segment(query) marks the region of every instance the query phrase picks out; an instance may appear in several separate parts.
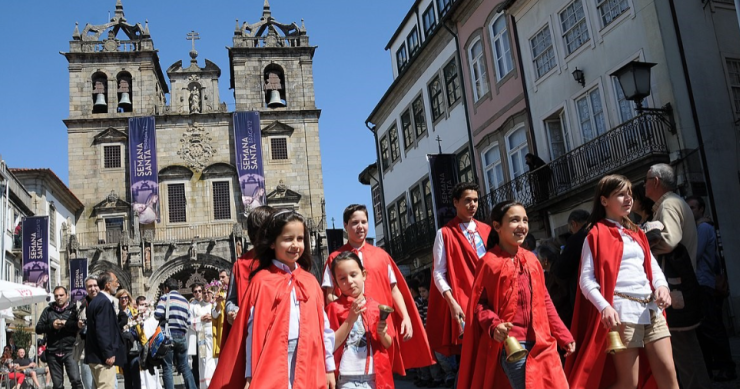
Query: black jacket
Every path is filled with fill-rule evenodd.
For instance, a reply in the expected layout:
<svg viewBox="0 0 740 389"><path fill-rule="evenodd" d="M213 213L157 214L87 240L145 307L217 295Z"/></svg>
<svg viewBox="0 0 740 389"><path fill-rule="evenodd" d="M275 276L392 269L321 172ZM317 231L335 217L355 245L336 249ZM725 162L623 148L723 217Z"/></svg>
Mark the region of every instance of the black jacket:
<svg viewBox="0 0 740 389"><path fill-rule="evenodd" d="M115 356L115 360L114 365L123 367L126 361L127 352L121 331L118 325L117 316L114 309L113 304L103 292L100 292L89 304L87 308L87 332L85 346L85 363L91 364L104 364L108 358Z"/></svg>
<svg viewBox="0 0 740 389"><path fill-rule="evenodd" d="M569 237L557 261L552 264L550 271L565 284L568 291L568 309L564 313L563 321L566 327L570 328L577 293L581 293L579 285L580 261L582 248L588 234L585 224L579 231Z"/></svg>
<svg viewBox="0 0 740 389"><path fill-rule="evenodd" d="M674 306L675 302L672 302L672 306L666 309L666 315L669 328L678 330L695 326L701 323L703 316L701 292L701 288L697 280L691 261L690 255L686 248L680 243L672 252L664 255L658 256L657 260L663 271L671 291L681 291L684 301L684 307L679 309Z"/></svg>
<svg viewBox="0 0 740 389"><path fill-rule="evenodd" d="M47 342L47 351L51 353L67 353L72 351L78 330L78 313L75 305L71 302L61 313L55 309L56 303L54 302L43 310L35 328L36 334L45 334ZM56 319L66 320L65 326L58 330L53 327L53 324Z"/></svg>

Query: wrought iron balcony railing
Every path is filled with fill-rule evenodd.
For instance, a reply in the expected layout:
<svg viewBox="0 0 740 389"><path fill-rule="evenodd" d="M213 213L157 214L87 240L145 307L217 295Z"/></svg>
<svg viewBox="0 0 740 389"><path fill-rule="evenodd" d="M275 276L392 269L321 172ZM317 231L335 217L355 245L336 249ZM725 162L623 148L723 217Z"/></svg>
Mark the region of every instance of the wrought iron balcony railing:
<svg viewBox="0 0 740 389"><path fill-rule="evenodd" d="M669 131L672 125L666 119L663 113L652 111L641 114L534 171L526 173L492 191L481 198L477 217L481 220L489 221L491 208L496 204L504 200L514 199L520 202L527 208L541 206L553 199L592 182L607 174L614 173L620 169L644 158L655 155L667 155L668 151L665 139L665 131Z"/></svg>
<svg viewBox="0 0 740 389"><path fill-rule="evenodd" d="M406 228L399 232L390 239L386 239L384 247L394 260L399 263L410 258L414 254L432 247L436 233L436 227L434 222L434 218L426 218L406 226Z"/></svg>

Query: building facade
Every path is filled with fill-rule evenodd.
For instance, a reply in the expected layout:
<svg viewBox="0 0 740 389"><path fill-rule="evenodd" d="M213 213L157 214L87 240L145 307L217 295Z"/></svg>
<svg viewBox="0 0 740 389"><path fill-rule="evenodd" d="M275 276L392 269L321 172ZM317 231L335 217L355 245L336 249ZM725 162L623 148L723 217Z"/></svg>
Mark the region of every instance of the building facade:
<svg viewBox="0 0 740 389"><path fill-rule="evenodd" d="M194 44L188 67L178 60L163 73L147 24L126 22L122 5L118 0L114 16L108 24L76 28L66 56L70 71L70 114L66 120L69 142L70 188L85 206L67 248L71 257L88 258L91 274L109 270L116 273L123 286L136 295L157 296L159 284L169 277L179 279L183 292L195 280L213 280L219 268L230 268L234 259L248 248L239 183L236 171L233 114L221 100L218 87L221 69L207 58L204 66L200 66ZM307 217L315 255L320 251L325 229L323 183L318 133L319 110L315 105L313 85L312 60L316 47L311 45L303 25L278 23L272 16L267 0L257 23L238 23L233 32L233 45L228 48L230 79L238 111L259 111L261 120L262 159L268 205L295 210ZM128 119L142 116L155 116L160 208L160 222L140 225L132 210L128 153ZM197 34L188 34L188 39L197 40Z"/></svg>

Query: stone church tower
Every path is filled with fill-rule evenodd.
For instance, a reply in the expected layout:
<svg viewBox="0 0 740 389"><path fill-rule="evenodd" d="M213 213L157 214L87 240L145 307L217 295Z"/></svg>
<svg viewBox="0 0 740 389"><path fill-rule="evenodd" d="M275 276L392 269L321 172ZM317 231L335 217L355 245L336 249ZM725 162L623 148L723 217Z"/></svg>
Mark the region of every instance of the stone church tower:
<svg viewBox="0 0 740 389"><path fill-rule="evenodd" d="M200 38L195 31L186 36L193 42L188 67L179 61L167 68L168 87L147 23L128 23L121 1L117 0L115 14L108 24L80 27L76 23L68 53L62 53L69 61L69 116L65 121L68 131L70 189L81 199L85 208L74 235L66 238L69 258L88 258L90 275L109 270L117 274L122 286L135 295L156 296L160 284L169 277L179 279L183 294L189 294L190 284L216 279L218 269L231 267L235 258L250 247L244 227L245 219L235 161L233 114L220 99L218 83L222 69L207 59L200 66L194 42ZM320 110L315 107L312 60L316 47L310 46L304 25L278 23L272 16L269 3L265 1L261 20L253 24L237 22L232 47L228 48L231 86L238 111L260 111L262 156L268 205L296 210L306 216L311 232L311 243L317 267L326 255L323 181L318 126ZM155 116L160 223L140 224L137 211L133 213L128 151L129 118Z"/></svg>

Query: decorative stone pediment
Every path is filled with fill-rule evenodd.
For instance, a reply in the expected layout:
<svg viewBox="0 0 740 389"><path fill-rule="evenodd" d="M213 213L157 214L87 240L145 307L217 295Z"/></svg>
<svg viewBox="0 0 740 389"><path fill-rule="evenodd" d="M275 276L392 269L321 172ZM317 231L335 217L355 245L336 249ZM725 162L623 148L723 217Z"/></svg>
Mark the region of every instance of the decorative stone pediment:
<svg viewBox="0 0 740 389"><path fill-rule="evenodd" d="M190 180L194 174L192 170L186 167L177 165L172 165L164 168L159 171L158 176L160 181L175 180Z"/></svg>
<svg viewBox="0 0 740 389"><path fill-rule="evenodd" d="M295 130L293 127L283 123L279 121L275 121L269 125L261 132L262 136L271 136L280 135L291 136Z"/></svg>
<svg viewBox="0 0 740 389"><path fill-rule="evenodd" d="M188 166L196 171L202 171L207 165L216 153L216 148L213 147L212 142L213 140L209 132L204 128L197 124L192 124L185 132L180 140L181 144L180 150L176 153L188 164Z"/></svg>
<svg viewBox="0 0 740 389"><path fill-rule="evenodd" d="M111 192L106 198L106 199L95 205L92 210L91 217L97 217L98 215L128 213L131 208L131 204L119 198L115 191L111 191Z"/></svg>
<svg viewBox="0 0 740 389"><path fill-rule="evenodd" d="M278 204L297 204L300 200L302 196L301 194L290 189L284 184L281 180L275 190L274 190L267 195L267 200L269 205Z"/></svg>
<svg viewBox="0 0 740 389"><path fill-rule="evenodd" d="M235 167L229 164L225 163L215 163L203 169L202 175L202 179L225 178L229 178L236 177L237 172Z"/></svg>
<svg viewBox="0 0 740 389"><path fill-rule="evenodd" d="M110 127L97 134L93 139L93 145L97 144L106 143L126 143L128 139L126 134L114 128Z"/></svg>

